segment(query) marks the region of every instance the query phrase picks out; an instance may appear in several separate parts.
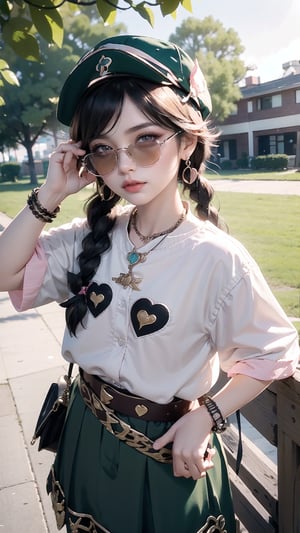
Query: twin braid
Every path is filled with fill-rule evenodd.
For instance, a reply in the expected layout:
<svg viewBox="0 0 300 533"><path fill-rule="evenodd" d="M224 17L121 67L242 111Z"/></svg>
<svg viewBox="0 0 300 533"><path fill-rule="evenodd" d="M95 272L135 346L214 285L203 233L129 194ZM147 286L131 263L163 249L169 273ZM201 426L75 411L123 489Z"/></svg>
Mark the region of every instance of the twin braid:
<svg viewBox="0 0 300 533"><path fill-rule="evenodd" d="M110 201L101 200L99 196L95 195L89 201L87 207L87 218L89 226L91 230L84 238L82 242L82 250L78 257L78 262L80 270L77 274L70 272L67 273L67 277L68 285L74 296L59 305L65 308L66 323L70 334L76 336L76 330L79 323L83 326L83 321L88 309L87 305L86 290L93 278L100 264L102 254L109 249L111 243L109 233L112 229L115 223L115 218L110 211L119 200L119 197L115 195Z"/></svg>
<svg viewBox="0 0 300 533"><path fill-rule="evenodd" d="M211 203L213 199L214 194L214 190L212 186L204 176L199 176L194 183L188 186L185 185L185 189L187 188L189 189L190 197L196 204L196 213L199 218L203 220L208 220L221 229L227 232L228 228L224 222L220 217L217 209Z"/></svg>

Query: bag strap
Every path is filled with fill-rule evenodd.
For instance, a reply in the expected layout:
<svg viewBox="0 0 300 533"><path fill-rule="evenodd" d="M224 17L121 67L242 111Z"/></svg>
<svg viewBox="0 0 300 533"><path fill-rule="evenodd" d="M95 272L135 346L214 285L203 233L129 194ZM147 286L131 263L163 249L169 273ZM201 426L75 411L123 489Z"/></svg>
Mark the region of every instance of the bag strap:
<svg viewBox="0 0 300 533"><path fill-rule="evenodd" d="M243 452L242 436L241 419L240 410L236 410L236 416L238 431L238 445L236 463L236 467L235 471L238 476L242 460Z"/></svg>
<svg viewBox="0 0 300 533"><path fill-rule="evenodd" d="M70 389L72 381L72 373L74 364L72 363L70 363L68 368L68 372L64 377L64 378L66 385L63 392L60 397L59 401L60 401L66 406L68 405L70 396Z"/></svg>
<svg viewBox="0 0 300 533"><path fill-rule="evenodd" d="M67 375L69 380L71 379L72 375L73 368L74 364L72 363L70 363L68 368L68 372Z"/></svg>

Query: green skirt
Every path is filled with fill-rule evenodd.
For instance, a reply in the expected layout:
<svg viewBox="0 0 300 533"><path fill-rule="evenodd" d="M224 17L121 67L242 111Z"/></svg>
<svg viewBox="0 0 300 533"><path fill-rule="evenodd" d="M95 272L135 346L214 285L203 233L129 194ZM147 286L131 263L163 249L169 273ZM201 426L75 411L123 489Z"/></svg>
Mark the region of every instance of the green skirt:
<svg viewBox="0 0 300 533"><path fill-rule="evenodd" d="M75 382L66 422L55 461L48 478L47 489L51 494L53 506L56 516L58 530L65 525L68 533L80 533L86 531L93 533L208 533L213 532L236 533L236 528L226 464L221 444L216 435L212 436L212 445L217 450L214 459L214 468L208 471L204 479L197 480L174 477L171 464L158 462L124 443L108 431L85 404ZM124 420L137 430L154 440L163 434L171 424L157 422L146 422L136 418L121 416Z"/></svg>

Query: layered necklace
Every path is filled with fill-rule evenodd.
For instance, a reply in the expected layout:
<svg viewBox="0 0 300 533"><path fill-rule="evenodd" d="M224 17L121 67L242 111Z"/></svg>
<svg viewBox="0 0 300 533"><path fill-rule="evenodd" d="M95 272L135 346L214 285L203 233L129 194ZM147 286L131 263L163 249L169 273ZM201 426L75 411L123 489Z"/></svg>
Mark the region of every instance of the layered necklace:
<svg viewBox="0 0 300 533"><path fill-rule="evenodd" d="M128 273L120 273L118 277L113 277L112 280L119 284L121 284L124 288L129 287L134 290L140 290L139 285L143 279L135 277L132 271L135 266L146 261L148 255L158 247L170 233L172 233L184 221L186 214L186 209L182 212L176 223L164 231L145 236L138 231L136 223L137 211L135 207L130 217L129 224L129 231L132 225L135 232L144 243L147 243L159 237L162 237L151 249L143 253L138 251L134 245L133 249L127 254L128 268Z"/></svg>
<svg viewBox="0 0 300 533"><path fill-rule="evenodd" d="M135 208L132 213L131 215L130 222L130 226L132 225L133 228L135 232L144 244L159 237L167 235L174 231L183 221L186 215L186 211L185 210L183 211L178 219L175 224L166 230L146 236L144 235L138 230L137 225L136 218L137 220L137 208Z"/></svg>

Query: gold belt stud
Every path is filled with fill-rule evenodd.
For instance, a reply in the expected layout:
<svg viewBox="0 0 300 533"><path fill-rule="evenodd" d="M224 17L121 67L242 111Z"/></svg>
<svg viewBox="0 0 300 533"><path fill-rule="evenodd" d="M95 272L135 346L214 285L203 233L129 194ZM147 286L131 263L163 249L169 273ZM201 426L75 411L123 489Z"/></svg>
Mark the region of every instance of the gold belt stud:
<svg viewBox="0 0 300 533"><path fill-rule="evenodd" d="M149 410L146 406L142 404L139 404L135 406L135 410L136 414L140 417L144 416Z"/></svg>

